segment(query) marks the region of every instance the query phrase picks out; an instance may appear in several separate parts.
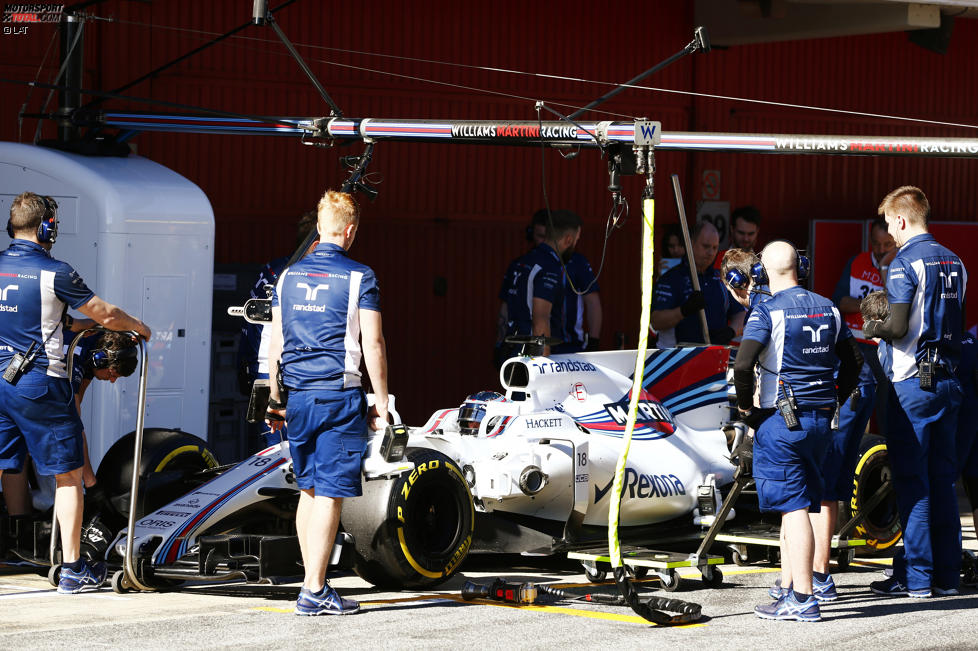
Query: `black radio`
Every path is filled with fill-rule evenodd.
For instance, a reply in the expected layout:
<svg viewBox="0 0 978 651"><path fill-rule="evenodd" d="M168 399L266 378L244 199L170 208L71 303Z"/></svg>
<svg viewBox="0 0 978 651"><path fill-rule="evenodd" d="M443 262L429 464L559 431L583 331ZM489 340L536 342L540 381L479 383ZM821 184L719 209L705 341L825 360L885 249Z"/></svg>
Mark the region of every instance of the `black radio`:
<svg viewBox="0 0 978 651"><path fill-rule="evenodd" d="M795 412L797 408L797 404L790 386L782 381L778 381L782 390L782 395L775 404L777 408L789 429L798 427L799 421Z"/></svg>
<svg viewBox="0 0 978 651"><path fill-rule="evenodd" d="M927 359L925 359L919 363L918 368L920 389L925 390L933 390L934 384L935 363Z"/></svg>
<svg viewBox="0 0 978 651"><path fill-rule="evenodd" d="M16 385L22 375L28 371L37 353L37 346L36 342L32 342L27 350L26 354L15 352L2 375L3 379L12 385Z"/></svg>

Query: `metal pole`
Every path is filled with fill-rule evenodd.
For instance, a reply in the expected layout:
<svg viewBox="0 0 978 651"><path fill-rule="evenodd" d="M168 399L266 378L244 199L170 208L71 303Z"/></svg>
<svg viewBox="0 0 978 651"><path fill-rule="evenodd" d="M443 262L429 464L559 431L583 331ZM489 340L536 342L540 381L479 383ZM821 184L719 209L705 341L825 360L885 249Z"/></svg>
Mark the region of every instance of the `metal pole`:
<svg viewBox="0 0 978 651"><path fill-rule="evenodd" d="M689 266L689 270L693 287L695 291L700 292L701 290L698 278L698 274L693 256L690 236L688 228L684 204L681 193L679 178L677 174L673 174L671 177L679 214L681 227L684 239L686 250L686 255ZM704 341L707 345L711 344L707 319L704 307L699 310L700 321L703 332Z"/></svg>
<svg viewBox="0 0 978 651"><path fill-rule="evenodd" d="M57 112L60 119L58 126L58 141L63 142L70 142L78 138L79 128L71 123L71 118L74 112L80 105L83 67L82 63L84 49L83 37L81 33L83 26L83 18L73 13L65 13L60 24L60 45L62 64L64 71L64 87L59 90L59 107Z"/></svg>
<svg viewBox="0 0 978 651"><path fill-rule="evenodd" d="M139 382L137 416L134 445L133 466L125 553L123 568L123 576L126 582L142 591L151 591L152 588L142 583L136 575L134 557L135 551L134 531L139 490L140 470L144 428L145 406L145 399L148 367L146 353L146 343L137 333L133 333L139 340L141 369Z"/></svg>

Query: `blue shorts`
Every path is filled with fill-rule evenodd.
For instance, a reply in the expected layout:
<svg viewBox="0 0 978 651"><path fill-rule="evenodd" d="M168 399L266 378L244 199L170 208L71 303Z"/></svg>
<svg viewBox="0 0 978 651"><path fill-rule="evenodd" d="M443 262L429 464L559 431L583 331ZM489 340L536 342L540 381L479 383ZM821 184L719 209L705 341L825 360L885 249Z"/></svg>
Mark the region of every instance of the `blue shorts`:
<svg viewBox="0 0 978 651"><path fill-rule="evenodd" d="M23 375L15 386L0 378L0 470L21 471L28 452L32 457L40 475L57 475L83 467L83 426L77 412L72 391L68 379L49 377L41 370L34 370Z"/></svg>
<svg viewBox="0 0 978 651"><path fill-rule="evenodd" d="M367 403L362 388L342 390L290 390L287 408L288 437L297 483L300 489L314 490L316 496L337 497L356 497L361 495L361 463L367 447Z"/></svg>
<svg viewBox="0 0 978 651"><path fill-rule="evenodd" d="M824 459L829 437L831 414L830 410L807 408L795 410L800 423L798 427L791 429L787 427L780 413L776 412L766 419L755 434L753 457L753 471L761 510L785 513L806 509L812 512L819 512L822 495L822 475L820 469Z"/></svg>
<svg viewBox="0 0 978 651"><path fill-rule="evenodd" d="M853 491L852 483L860 444L873 410L876 386L871 384L859 386L860 397L855 410L851 410L848 399L840 410L839 430L830 430L828 444L824 461L821 467L824 486L822 501L829 502L848 499Z"/></svg>

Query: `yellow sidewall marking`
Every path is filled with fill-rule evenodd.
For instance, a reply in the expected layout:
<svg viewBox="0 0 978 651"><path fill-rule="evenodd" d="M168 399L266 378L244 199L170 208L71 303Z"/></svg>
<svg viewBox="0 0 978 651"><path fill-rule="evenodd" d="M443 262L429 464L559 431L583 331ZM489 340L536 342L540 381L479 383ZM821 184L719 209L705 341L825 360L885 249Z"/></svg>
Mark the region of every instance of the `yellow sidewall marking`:
<svg viewBox="0 0 978 651"><path fill-rule="evenodd" d="M195 445L184 445L172 451L159 463L155 469L155 472L161 472L172 459L181 454L188 452L192 452L196 453L199 452L199 447Z"/></svg>
<svg viewBox="0 0 978 651"><path fill-rule="evenodd" d="M443 574L429 571L419 565L408 550L402 527L398 527L397 532L399 543L405 558L414 570L423 576L434 579L442 578Z"/></svg>

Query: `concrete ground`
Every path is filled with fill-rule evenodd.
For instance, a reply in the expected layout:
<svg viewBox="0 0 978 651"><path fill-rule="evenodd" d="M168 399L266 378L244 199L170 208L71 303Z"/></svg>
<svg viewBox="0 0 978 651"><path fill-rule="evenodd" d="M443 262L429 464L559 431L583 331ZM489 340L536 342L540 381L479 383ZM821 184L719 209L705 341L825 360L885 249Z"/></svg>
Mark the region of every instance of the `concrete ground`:
<svg viewBox="0 0 978 651"><path fill-rule="evenodd" d="M657 591L658 579L645 580L640 586L655 595L675 597L702 604L703 618L693 625L671 628L652 626L629 609L542 596L534 606L514 607L492 601L462 602L458 593L464 580L486 583L498 575L514 582L532 581L560 586L570 595L616 592L613 583L588 584L579 566L565 560L503 556L469 558L458 575L438 589L419 593L380 592L353 575L332 580L342 595L362 601L362 613L348 617L299 618L291 613L298 585L197 587L179 592L116 595L108 588L79 595L57 595L46 579L18 568L0 569L0 649L86 648L201 649L296 647L302 645L348 649L443 648L552 648L570 646L633 648L638 645L708 649L774 648L865 649L975 648L978 644L976 612L978 589L963 589L961 596L918 600L879 597L868 591L868 583L879 578L889 559L860 558L846 573L835 572L841 599L823 607L823 621L815 624L763 621L751 614L754 605L767 602L766 590L776 577L776 568L760 565L747 567L723 566L724 585L717 589L703 588L694 570L681 572L691 578L678 593ZM971 516L963 517L965 547L978 550Z"/></svg>

